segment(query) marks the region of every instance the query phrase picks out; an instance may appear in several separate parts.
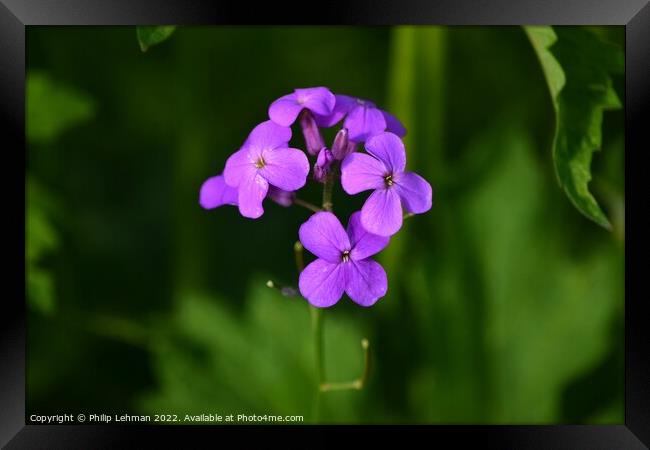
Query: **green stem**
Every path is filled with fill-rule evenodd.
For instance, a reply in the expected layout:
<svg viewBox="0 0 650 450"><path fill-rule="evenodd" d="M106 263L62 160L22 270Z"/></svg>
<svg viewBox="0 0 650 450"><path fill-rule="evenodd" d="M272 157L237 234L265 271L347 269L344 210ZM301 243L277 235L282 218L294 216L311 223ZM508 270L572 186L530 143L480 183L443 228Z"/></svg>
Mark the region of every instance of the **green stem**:
<svg viewBox="0 0 650 450"><path fill-rule="evenodd" d="M332 199L332 195L334 182L334 178L331 172L326 178L323 188L322 207L323 210L331 212L333 208Z"/></svg>
<svg viewBox="0 0 650 450"><path fill-rule="evenodd" d="M317 378L319 387L325 383L325 367L323 353L323 333L322 331L323 317L321 309L311 306L310 311L315 358Z"/></svg>
<svg viewBox="0 0 650 450"><path fill-rule="evenodd" d="M361 377L353 381L332 383L321 383L320 387L320 391L325 392L329 391L350 390L359 390L363 389L367 382L369 371L369 360L370 356L369 347L369 341L365 338L361 340L361 345L364 352L364 368Z"/></svg>
<svg viewBox="0 0 650 450"><path fill-rule="evenodd" d="M301 206L305 208L314 212L320 212L321 210L320 208L315 205L311 203L298 198L295 198L293 201L294 204Z"/></svg>

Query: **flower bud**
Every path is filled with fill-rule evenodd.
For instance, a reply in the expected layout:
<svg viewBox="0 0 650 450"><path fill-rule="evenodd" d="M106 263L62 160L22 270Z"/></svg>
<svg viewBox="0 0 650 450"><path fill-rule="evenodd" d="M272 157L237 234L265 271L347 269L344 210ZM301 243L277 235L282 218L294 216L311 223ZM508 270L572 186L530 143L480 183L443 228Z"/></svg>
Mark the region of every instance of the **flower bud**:
<svg viewBox="0 0 650 450"><path fill-rule="evenodd" d="M335 159L340 160L344 159L347 154L348 146L349 142L348 137L348 131L346 128L342 128L336 135L333 142L332 149L332 154Z"/></svg>
<svg viewBox="0 0 650 450"><path fill-rule="evenodd" d="M309 110L305 109L300 115L300 123L303 133L307 150L309 154L316 155L324 146L324 141L312 114Z"/></svg>
<svg viewBox="0 0 650 450"><path fill-rule="evenodd" d="M330 172L331 165L334 159L331 151L327 148L323 147L319 153L317 159L316 163L314 167L314 179L319 182L324 183L327 177Z"/></svg>

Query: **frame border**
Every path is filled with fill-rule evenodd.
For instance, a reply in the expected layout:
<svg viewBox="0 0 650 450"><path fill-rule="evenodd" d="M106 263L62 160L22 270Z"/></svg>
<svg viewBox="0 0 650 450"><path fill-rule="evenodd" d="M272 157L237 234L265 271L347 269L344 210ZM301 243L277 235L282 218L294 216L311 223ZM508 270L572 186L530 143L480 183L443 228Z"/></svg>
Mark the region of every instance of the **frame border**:
<svg viewBox="0 0 650 450"><path fill-rule="evenodd" d="M18 156L8 170L0 177L5 199L16 203L10 206L25 213L25 27L29 25L118 25L173 24L186 25L259 24L362 25L433 24L438 25L518 25L522 24L625 25L626 41L625 91L626 143L626 258L632 259L625 272L625 425L594 426L584 425L492 426L488 425L374 426L337 427L319 426L251 427L171 426L25 425L25 301L24 264L6 268L17 273L4 272L13 288L6 296L0 320L0 443L8 448L37 448L47 441L51 447L71 448L148 447L154 443L182 446L193 432L214 440L235 432L238 439L254 436L253 430L271 434L288 431L310 431L318 433L320 441L340 442L339 435L356 429L380 436L386 431L427 434L435 439L446 438L465 444L473 443L493 448L643 449L650 445L650 337L643 320L648 317L640 282L643 275L642 252L638 244L648 226L648 201L637 188L644 175L635 152L650 149L650 139L646 130L650 107L650 0L601 0L597 3L589 0L438 0L434 2L375 0L336 0L320 5L319 17L311 14L298 2L259 4L251 16L249 3L240 1L126 0L0 0L0 123L6 124L3 148ZM25 216L7 214L4 222L10 226L9 254L18 261L24 261Z"/></svg>

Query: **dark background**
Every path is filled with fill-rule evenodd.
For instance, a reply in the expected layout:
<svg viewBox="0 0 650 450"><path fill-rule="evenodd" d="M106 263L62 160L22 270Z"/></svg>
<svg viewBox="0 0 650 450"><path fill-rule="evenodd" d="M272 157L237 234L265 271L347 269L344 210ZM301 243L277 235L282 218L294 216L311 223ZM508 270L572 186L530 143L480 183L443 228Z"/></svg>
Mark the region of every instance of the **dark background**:
<svg viewBox="0 0 650 450"><path fill-rule="evenodd" d="M434 206L428 214L410 219L380 257L389 277L389 294L370 310L357 307L346 298L325 313L328 379L346 381L361 371L360 337L369 337L372 348L371 384L362 392L327 393L323 400L321 420L336 422L541 423L619 423L623 422L623 112L605 113L603 151L595 155L592 189L615 225L610 233L577 213L555 181L550 152L554 123L549 94L534 51L520 27L290 28L181 27L164 43L141 53L134 27L29 27L27 34L27 159L28 413L66 412L217 413L303 414L312 421L314 381L308 311L305 301L285 298L263 286L267 279L296 284L292 245L308 212L267 203L265 216L255 222L241 217L233 207L204 212L196 203L202 180L221 171L228 155L237 149L253 126L265 119L269 102L297 87L324 85L337 92L368 98L397 115L409 130L406 140L409 168L425 176L434 187ZM335 209L342 217L359 208L366 195L347 197L339 188L334 195ZM601 38L623 45L623 27L591 29ZM319 190L308 189L300 196L317 202ZM623 79L614 79L621 99Z"/></svg>

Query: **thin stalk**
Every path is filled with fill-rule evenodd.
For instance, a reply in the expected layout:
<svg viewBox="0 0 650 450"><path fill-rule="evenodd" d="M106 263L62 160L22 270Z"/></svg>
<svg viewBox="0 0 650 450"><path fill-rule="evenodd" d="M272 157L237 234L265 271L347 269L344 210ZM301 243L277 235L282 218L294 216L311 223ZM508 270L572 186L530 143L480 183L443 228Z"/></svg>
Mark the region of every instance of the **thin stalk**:
<svg viewBox="0 0 650 450"><path fill-rule="evenodd" d="M319 212L322 210L318 206L314 205L311 203L298 198L296 198L292 201L296 204L314 212Z"/></svg>
<svg viewBox="0 0 650 450"><path fill-rule="evenodd" d="M316 370L319 388L325 383L325 367L323 353L323 317L321 309L311 306L310 308L310 312L312 328L312 335L314 347Z"/></svg>
<svg viewBox="0 0 650 450"><path fill-rule="evenodd" d="M347 382L329 383L322 383L319 388L322 392L346 390L361 390L366 385L369 373L370 352L369 347L369 341L365 338L360 342L364 353L364 368L361 377L355 380Z"/></svg>
<svg viewBox="0 0 650 450"><path fill-rule="evenodd" d="M333 207L332 200L332 196L334 181L333 175L331 172L326 178L323 188L322 209L326 211L332 211Z"/></svg>

